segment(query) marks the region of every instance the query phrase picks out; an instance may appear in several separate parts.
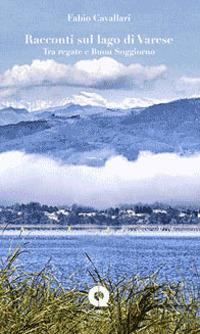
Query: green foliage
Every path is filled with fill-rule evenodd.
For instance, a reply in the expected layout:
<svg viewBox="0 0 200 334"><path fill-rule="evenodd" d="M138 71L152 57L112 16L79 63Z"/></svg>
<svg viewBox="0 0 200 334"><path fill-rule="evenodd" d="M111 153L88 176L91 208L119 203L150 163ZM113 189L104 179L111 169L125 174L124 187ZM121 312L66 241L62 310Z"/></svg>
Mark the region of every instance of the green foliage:
<svg viewBox="0 0 200 334"><path fill-rule="evenodd" d="M0 271L0 334L7 334L127 334L195 334L200 333L199 308L198 291L187 291L179 284L159 283L155 275L143 278L136 276L129 280L124 279L114 284L109 278L105 279L101 277L93 264L90 274L94 280L94 284L99 283L107 287L110 292L110 297L109 306L105 308L97 309L90 305L88 299L88 290L83 291L79 289L64 289L47 268L38 273L24 273L20 268L16 266L16 260L20 255L20 250L18 249L7 257L9 258L2 265Z"/></svg>

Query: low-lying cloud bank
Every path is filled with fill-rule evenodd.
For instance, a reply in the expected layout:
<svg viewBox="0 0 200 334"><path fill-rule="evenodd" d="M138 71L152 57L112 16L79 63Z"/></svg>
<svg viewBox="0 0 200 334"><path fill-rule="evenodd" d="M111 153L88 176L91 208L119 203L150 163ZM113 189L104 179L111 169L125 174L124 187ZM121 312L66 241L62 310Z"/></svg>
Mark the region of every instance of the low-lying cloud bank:
<svg viewBox="0 0 200 334"><path fill-rule="evenodd" d="M200 153L189 157L183 157L170 153L155 154L142 152L136 161L129 161L125 158L121 156L114 157L107 161L105 166L99 168L95 167L83 166L63 165L51 159L42 156L25 154L21 152L8 152L0 154L0 204L6 204L20 202L38 201L42 203L51 204L65 204L70 205L74 203L98 207L107 207L127 203L145 202L152 203L156 201L168 203L191 203L198 204L200 200Z"/></svg>

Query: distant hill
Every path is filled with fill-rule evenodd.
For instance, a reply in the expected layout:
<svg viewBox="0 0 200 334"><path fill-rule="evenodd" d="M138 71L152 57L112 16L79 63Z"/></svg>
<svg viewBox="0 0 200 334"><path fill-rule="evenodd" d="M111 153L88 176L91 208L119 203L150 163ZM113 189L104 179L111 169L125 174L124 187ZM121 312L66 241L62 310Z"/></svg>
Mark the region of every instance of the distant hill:
<svg viewBox="0 0 200 334"><path fill-rule="evenodd" d="M8 110L0 111L0 123L1 125L6 114L18 115L20 121L16 126L10 125L4 126L0 126L0 152L11 150L24 150L30 153L38 153L61 159L66 162L78 164L82 163L90 165L101 165L111 156L117 154L123 155L129 159L135 159L140 151L148 150L156 153L161 152L176 152L180 154L189 154L200 151L200 99L185 99L163 104L154 105L144 109L131 109L125 110L115 109L109 109L101 107L83 106L70 104L63 107L58 107L38 112L30 113L24 110L20 111L12 108ZM21 117L30 117L35 121L26 120L22 120ZM17 118L13 117L12 123L16 123Z"/></svg>
<svg viewBox="0 0 200 334"><path fill-rule="evenodd" d="M22 138L25 136L29 136L38 132L44 131L45 129L49 129L50 126L48 125L47 121L43 120L36 120L38 121L34 121L20 122L16 124L11 124L3 126L0 126L0 137L1 141L7 140L11 140L16 139L20 137Z"/></svg>
<svg viewBox="0 0 200 334"><path fill-rule="evenodd" d="M5 108L0 110L0 126L5 125L11 124L15 124L21 121L28 121L33 120L34 116L31 112L30 114L26 109L17 109L10 107L9 108Z"/></svg>

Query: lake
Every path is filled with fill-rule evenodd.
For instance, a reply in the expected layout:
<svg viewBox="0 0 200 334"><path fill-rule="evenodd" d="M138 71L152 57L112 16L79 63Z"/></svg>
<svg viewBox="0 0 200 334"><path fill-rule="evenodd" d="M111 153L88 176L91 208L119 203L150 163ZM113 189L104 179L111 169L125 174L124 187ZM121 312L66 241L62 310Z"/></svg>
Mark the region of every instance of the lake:
<svg viewBox="0 0 200 334"><path fill-rule="evenodd" d="M91 266L85 254L86 253L91 257L99 271L103 275L107 273L114 279L123 276L130 276L134 274L146 275L160 269L159 279L166 279L172 281L180 281L184 280L189 283L197 281L197 270L200 266L200 237L182 236L146 236L122 235L76 234L68 235L62 234L54 235L48 232L41 234L20 236L16 234L10 235L8 234L0 236L0 257L5 260L9 250L13 249L18 246L25 250L18 260L18 264L23 266L26 270L33 271L41 270L49 260L53 269L60 278L66 277L73 273L76 280L83 283L88 283L90 279L87 271Z"/></svg>

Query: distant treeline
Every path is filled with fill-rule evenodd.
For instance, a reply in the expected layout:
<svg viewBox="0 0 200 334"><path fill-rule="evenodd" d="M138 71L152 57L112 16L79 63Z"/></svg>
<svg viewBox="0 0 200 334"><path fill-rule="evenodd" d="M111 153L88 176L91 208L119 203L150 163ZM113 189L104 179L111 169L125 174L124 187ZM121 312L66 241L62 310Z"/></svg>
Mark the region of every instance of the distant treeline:
<svg viewBox="0 0 200 334"><path fill-rule="evenodd" d="M68 207L62 207L43 205L33 202L28 204L17 204L5 207L0 207L0 223L5 225L10 224L41 224L39 225L48 224L68 225L85 224L110 225L139 224L196 224L200 224L200 211L196 209L186 209L175 208L159 205L138 205L104 209L105 210L99 210L92 208L75 205Z"/></svg>

